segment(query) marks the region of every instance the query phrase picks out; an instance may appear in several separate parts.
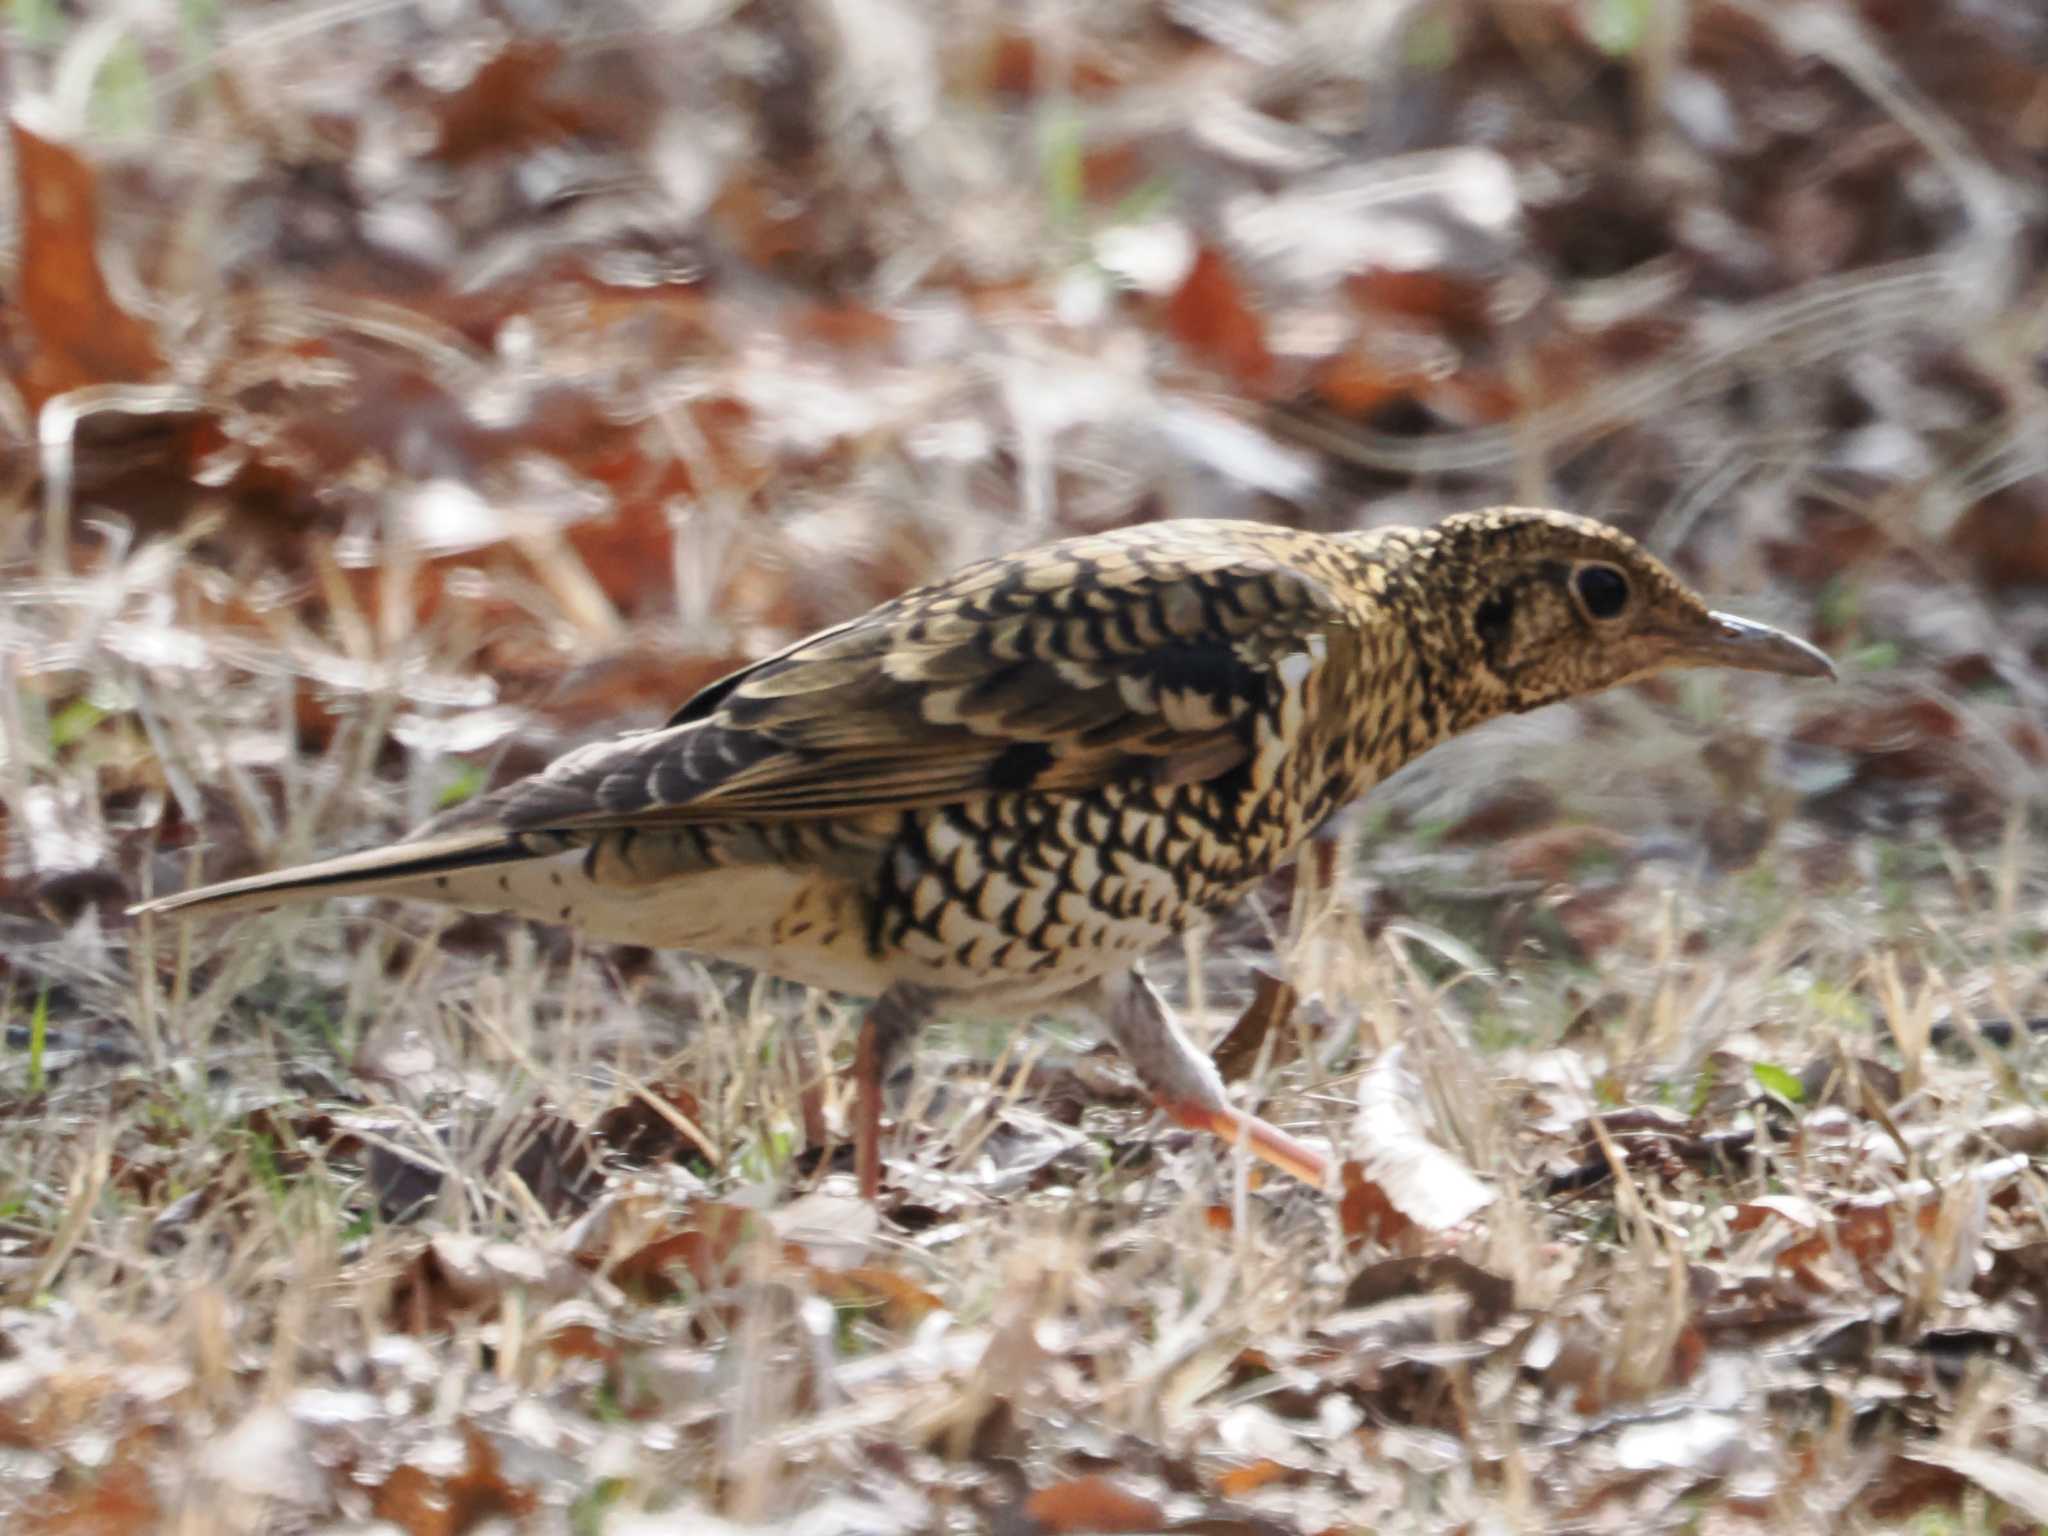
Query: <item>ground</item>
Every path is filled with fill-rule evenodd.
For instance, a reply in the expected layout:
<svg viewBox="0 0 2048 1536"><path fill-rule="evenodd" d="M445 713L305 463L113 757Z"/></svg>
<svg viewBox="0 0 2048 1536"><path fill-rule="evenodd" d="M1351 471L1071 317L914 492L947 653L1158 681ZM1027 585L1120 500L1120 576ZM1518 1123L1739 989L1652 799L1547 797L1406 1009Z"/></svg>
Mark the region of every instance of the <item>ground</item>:
<svg viewBox="0 0 2048 1536"><path fill-rule="evenodd" d="M1428 0L1382 5L752 3L670 7L538 4L10 9L9 215L0 377L0 1515L17 1531L715 1532L2026 1531L2048 1524L2048 857L2048 401L2042 389L2048 23L2024 0L1759 6L1706 0ZM1330 1197L1265 1177L1150 1114L1121 1065L1074 1029L939 1027L922 1040L879 1211L854 1198L844 1137L855 1006L677 955L580 947L564 932L357 900L190 926L127 917L142 894L375 841L598 734L648 723L727 668L973 556L1064 533L1192 513L1374 527L1507 500L1565 506L1627 526L1720 605L1807 634L1841 661L1838 686L1699 674L1500 724L1448 745L1369 797L1282 879L1154 967L1249 1105L1336 1151L1344 1182Z"/></svg>

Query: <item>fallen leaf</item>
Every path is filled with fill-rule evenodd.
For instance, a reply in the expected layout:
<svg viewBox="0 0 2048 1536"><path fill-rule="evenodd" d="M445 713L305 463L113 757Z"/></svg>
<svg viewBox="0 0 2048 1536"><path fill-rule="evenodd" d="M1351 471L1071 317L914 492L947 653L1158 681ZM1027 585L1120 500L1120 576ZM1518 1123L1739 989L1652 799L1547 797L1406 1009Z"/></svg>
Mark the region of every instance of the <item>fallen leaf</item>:
<svg viewBox="0 0 2048 1536"><path fill-rule="evenodd" d="M1224 1498L1239 1499L1271 1483L1293 1479L1300 1475L1299 1470L1269 1458L1265 1458L1245 1466L1233 1468L1221 1474L1216 1481L1217 1490Z"/></svg>
<svg viewBox="0 0 2048 1536"><path fill-rule="evenodd" d="M1254 973L1255 994L1252 1000L1212 1052L1212 1061L1225 1082L1239 1081L1256 1065L1265 1042L1277 1030L1283 1031L1274 1041L1273 1061L1277 1064L1292 1054L1284 1028L1296 1006L1298 994L1288 982L1261 968Z"/></svg>
<svg viewBox="0 0 2048 1536"><path fill-rule="evenodd" d="M1024 1502L1024 1512L1046 1536L1111 1536L1115 1533L1159 1531L1165 1524L1164 1512L1150 1500L1125 1492L1105 1476L1090 1474L1049 1486L1033 1493Z"/></svg>
<svg viewBox="0 0 2048 1536"><path fill-rule="evenodd" d="M505 1482L494 1445L473 1425L465 1423L462 1430L466 1449L465 1469L452 1475L435 1474L410 1463L400 1464L374 1493L371 1509L377 1518L392 1523L411 1536L460 1536L492 1516L518 1520L534 1511L536 1500L531 1490Z"/></svg>
<svg viewBox="0 0 2048 1536"><path fill-rule="evenodd" d="M1397 1209L1382 1187L1367 1177L1362 1163L1346 1159L1341 1168L1342 1191L1339 1208L1340 1225L1347 1239L1355 1245L1369 1242L1383 1246L1391 1245L1413 1228L1414 1223Z"/></svg>
<svg viewBox="0 0 2048 1536"><path fill-rule="evenodd" d="M1359 1153L1359 1177L1380 1188L1390 1206L1411 1222L1434 1232L1455 1227L1492 1202L1494 1192L1451 1152L1431 1140L1418 1106L1424 1102L1420 1085L1404 1065L1400 1046L1385 1052L1360 1078L1351 1141Z"/></svg>
<svg viewBox="0 0 2048 1536"><path fill-rule="evenodd" d="M1250 303L1242 281L1225 256L1210 246L1200 249L1185 279L1166 303L1166 322L1173 335L1196 356L1224 372L1249 393L1261 395L1270 382L1273 369L1262 322Z"/></svg>
<svg viewBox="0 0 2048 1536"><path fill-rule="evenodd" d="M71 148L42 137L25 126L17 115L11 122L18 192L20 239L15 306L28 331L28 360L16 382L31 412L50 399L86 385L150 380L163 374L165 364L150 327L115 303L99 263L98 194L94 168Z"/></svg>
<svg viewBox="0 0 2048 1536"><path fill-rule="evenodd" d="M1512 1281L1485 1270L1453 1254L1389 1258L1366 1266L1349 1282L1340 1305L1346 1309L1370 1307L1390 1301L1451 1290L1464 1296L1468 1304L1466 1320L1470 1334L1484 1331L1505 1316L1514 1306L1514 1287Z"/></svg>
<svg viewBox="0 0 2048 1536"><path fill-rule="evenodd" d="M699 1292L721 1289L736 1277L736 1255L750 1228L759 1222L756 1214L743 1208L704 1200L693 1206L686 1216L687 1225L643 1244L614 1266L610 1276L622 1287L654 1300L666 1299L679 1292L678 1274L687 1274Z"/></svg>
<svg viewBox="0 0 2048 1536"><path fill-rule="evenodd" d="M2036 1465L1980 1447L1952 1447L1937 1445L1914 1451L1915 1459L1951 1470L2037 1523L2048 1524L2048 1473Z"/></svg>
<svg viewBox="0 0 2048 1536"><path fill-rule="evenodd" d="M138 1432L121 1441L110 1461L89 1477L77 1478L67 1475L40 1498L29 1502L10 1518L9 1526L24 1536L147 1536L161 1529L162 1514L148 1468L154 1450L150 1436Z"/></svg>
<svg viewBox="0 0 2048 1536"><path fill-rule="evenodd" d="M439 123L434 155L451 166L461 166L490 154L512 152L569 138L586 128L585 115L576 108L543 95L543 88L562 60L562 46L549 39L523 38L510 42L475 72L468 82L436 103L434 114Z"/></svg>
<svg viewBox="0 0 2048 1536"><path fill-rule="evenodd" d="M808 1273L817 1292L836 1305L879 1310L890 1328L905 1332L943 1305L939 1297L902 1275L879 1265L859 1265L844 1270L812 1265Z"/></svg>

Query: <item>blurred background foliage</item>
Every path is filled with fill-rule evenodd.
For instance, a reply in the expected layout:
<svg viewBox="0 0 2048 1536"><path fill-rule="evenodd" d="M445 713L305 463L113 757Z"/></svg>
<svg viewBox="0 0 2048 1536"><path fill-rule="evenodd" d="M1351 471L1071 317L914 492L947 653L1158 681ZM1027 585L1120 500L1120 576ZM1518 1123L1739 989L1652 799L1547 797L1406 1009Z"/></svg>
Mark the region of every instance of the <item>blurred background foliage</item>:
<svg viewBox="0 0 2048 1536"><path fill-rule="evenodd" d="M760 1522L811 1511L852 1467L880 1484L856 1529L933 1529L968 1508L1017 1532L1152 1528L1197 1492L1273 1522L1185 1529L1317 1531L1362 1508L1521 1522L1712 1516L1726 1530L1817 1518L2047 1519L2042 1463L2039 1064L1996 1056L2048 1015L2048 12L2035 0L671 0L11 2L0 174L0 992L15 1147L0 1173L8 1361L178 1359L199 1372L171 1423L140 1398L65 1398L25 1366L0 1395L0 1440L37 1448L95 1415L130 1427L100 1459L51 1452L8 1485L37 1530L148 1529L168 1511L257 1529L279 1508L442 1532L558 1514L581 1530L680 1498ZM1371 798L1318 868L1346 927L1320 949L1293 874L1214 935L1214 954L1285 968L1295 986L1179 974L1197 1019L1274 1018L1322 1041L1305 1098L1412 1030L1437 1131L1485 1174L1550 1176L1455 1239L1424 1222L1433 1193L1351 1177L1332 1233L1294 1207L1284 1251L1259 1250L1224 1206L1156 1205L1121 1239L1067 1227L1031 1270L1029 1189L1105 1177L1061 1130L987 1132L994 1182L953 1189L936 1271L812 1266L787 1283L855 1321L801 1345L900 1384L893 1429L944 1468L882 1456L873 1426L772 1451L838 1379L731 1345L722 1297L746 1226L719 1207L596 1233L598 1166L680 1171L690 1119L779 1200L817 1126L801 1053L756 1026L817 1009L641 953L550 972L564 937L347 917L150 942L121 913L138 894L380 837L594 735L651 723L723 670L975 556L1081 530L1194 514L1364 527L1505 501L1570 506L1633 531L1722 605L1807 633L1844 663L1839 688L1689 676L1511 722L1448 746ZM1417 1265L1436 1242L1506 1275L1523 1308L1553 1303L1511 1451L1483 1445L1453 1368L1389 1368L1353 1334L1301 1332L1385 1293L1352 1260ZM307 1275L413 1342L481 1326L587 1445L661 1419L599 1473L478 1398L372 1466L414 1376L306 1301ZM381 1225L432 1198L545 1254L561 1349L517 1354L521 1262ZM995 1320L1016 1400L902 1363L932 1313ZM1240 1288L1200 1325L1238 1340L1167 1408L1099 1381L1144 1381L1213 1272ZM1858 1124L1721 1188L1719 1155L1758 1103ZM1034 1111L1065 1128L1104 1093L1086 1058L1038 1077ZM710 1052L644 1104L608 1074L682 1038ZM1568 1212L1546 1202L1606 1173L1617 1135L1646 1189ZM387 1391L344 1426L281 1390ZM1776 1397L1749 1353L1766 1324L1798 1339ZM1621 1426L1617 1406L1720 1383L1678 1417ZM1978 1416L1990 1450L1940 1438L1974 1369ZM1058 1255L1135 1288L1070 1294ZM222 1343L231 1314L274 1351L255 1366ZM561 1278L604 1248L626 1291ZM1417 1098L1408 1079L1372 1078L1359 1103ZM106 1319L175 1320L145 1346Z"/></svg>

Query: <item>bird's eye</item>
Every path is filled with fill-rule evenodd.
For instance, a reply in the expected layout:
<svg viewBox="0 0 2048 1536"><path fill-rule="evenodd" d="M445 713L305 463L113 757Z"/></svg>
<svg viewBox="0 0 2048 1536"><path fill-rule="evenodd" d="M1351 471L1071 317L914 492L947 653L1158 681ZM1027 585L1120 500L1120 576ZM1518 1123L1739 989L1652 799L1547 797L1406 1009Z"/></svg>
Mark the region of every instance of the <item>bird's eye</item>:
<svg viewBox="0 0 2048 1536"><path fill-rule="evenodd" d="M1498 592L1488 597L1474 612L1474 629L1481 641L1491 649L1505 643L1511 630L1513 617L1513 604L1511 596L1505 592Z"/></svg>
<svg viewBox="0 0 2048 1536"><path fill-rule="evenodd" d="M1587 564L1575 573L1574 582L1577 595L1586 612L1596 620L1611 619L1620 614L1627 604L1630 591L1628 579L1620 569L1604 564Z"/></svg>

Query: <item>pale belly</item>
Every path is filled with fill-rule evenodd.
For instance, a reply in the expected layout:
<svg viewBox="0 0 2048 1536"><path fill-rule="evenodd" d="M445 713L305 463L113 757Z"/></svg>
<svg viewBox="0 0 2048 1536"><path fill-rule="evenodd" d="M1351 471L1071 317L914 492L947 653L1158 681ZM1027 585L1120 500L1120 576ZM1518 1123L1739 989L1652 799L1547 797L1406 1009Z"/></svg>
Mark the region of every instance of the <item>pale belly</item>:
<svg viewBox="0 0 2048 1536"><path fill-rule="evenodd" d="M770 864L702 870L642 884L594 883L585 872L585 852L573 850L550 857L454 874L423 883L416 893L473 911L502 912L571 926L594 941L690 951L805 985L862 996L878 995L893 978L887 965L868 951L865 916L856 890L845 880Z"/></svg>
<svg viewBox="0 0 2048 1536"><path fill-rule="evenodd" d="M1305 831L1275 817L1219 828L1204 789L1060 798L1013 796L880 818L826 855L798 827L721 829L710 838L641 836L597 860L594 880L587 849L437 877L414 892L475 910L503 911L570 925L598 941L696 952L809 986L872 997L894 984L922 987L994 1016L1017 1014L1123 970L1206 915L1230 904L1290 853Z"/></svg>

